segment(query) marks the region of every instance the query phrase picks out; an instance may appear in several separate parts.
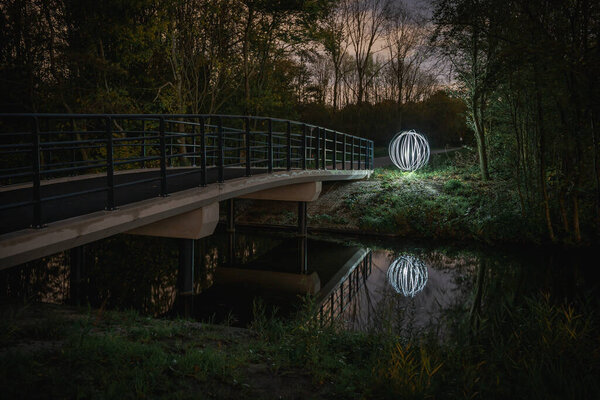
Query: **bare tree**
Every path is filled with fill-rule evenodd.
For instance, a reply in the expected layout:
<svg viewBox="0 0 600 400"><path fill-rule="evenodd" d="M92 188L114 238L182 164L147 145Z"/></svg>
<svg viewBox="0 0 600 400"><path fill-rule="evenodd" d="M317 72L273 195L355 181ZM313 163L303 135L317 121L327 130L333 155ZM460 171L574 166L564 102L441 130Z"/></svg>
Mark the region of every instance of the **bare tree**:
<svg viewBox="0 0 600 400"><path fill-rule="evenodd" d="M354 53L355 71L357 77L356 84L354 91L357 104L361 104L364 100L365 96L365 90L375 71L373 69L369 70L369 63L371 63L375 45L382 37L385 27L385 23L390 11L390 0L342 0L343 20L348 31L348 35L351 48Z"/></svg>
<svg viewBox="0 0 600 400"><path fill-rule="evenodd" d="M340 87L343 75L343 62L347 55L349 44L348 39L348 33L344 26L343 9L341 6L332 10L323 22L320 33L323 47L331 62L333 71L332 103L334 111L338 109L339 105L339 95Z"/></svg>
<svg viewBox="0 0 600 400"><path fill-rule="evenodd" d="M397 2L389 14L388 25L385 38L390 61L390 70L395 79L395 100L400 108L403 104L410 101L419 101L434 91L437 84L437 76L439 72L439 62L434 58L432 48L429 44L429 37L431 33L425 20L413 11L409 10L402 2Z"/></svg>

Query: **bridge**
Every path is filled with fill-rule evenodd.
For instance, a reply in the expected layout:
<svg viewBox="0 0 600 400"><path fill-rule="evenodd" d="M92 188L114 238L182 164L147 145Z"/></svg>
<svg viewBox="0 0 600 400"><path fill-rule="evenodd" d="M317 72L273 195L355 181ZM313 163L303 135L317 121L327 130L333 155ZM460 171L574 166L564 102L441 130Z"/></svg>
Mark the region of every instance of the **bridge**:
<svg viewBox="0 0 600 400"><path fill-rule="evenodd" d="M274 118L230 115L87 114L0 114L0 270L121 233L180 238L181 264L193 263L193 241L212 234L219 220L219 202L227 200L228 228L234 230L234 198L248 198L298 202L298 220L300 235L306 235L306 202L317 199L323 181L362 179L369 176L373 168L373 141L305 123Z"/></svg>

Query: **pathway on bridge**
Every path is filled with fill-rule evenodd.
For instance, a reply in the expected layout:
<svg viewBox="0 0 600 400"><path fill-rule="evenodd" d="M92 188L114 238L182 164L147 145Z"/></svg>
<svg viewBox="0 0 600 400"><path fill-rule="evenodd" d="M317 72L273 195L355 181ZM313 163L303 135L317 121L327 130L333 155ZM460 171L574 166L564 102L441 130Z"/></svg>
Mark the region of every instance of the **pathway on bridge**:
<svg viewBox="0 0 600 400"><path fill-rule="evenodd" d="M115 202L117 207L143 200L156 197L160 194L160 169L151 169L128 173L124 171L115 175ZM106 191L100 191L91 193L75 195L71 197L44 201L42 205L43 222L48 223L86 214L104 209L106 202ZM103 174L87 178L83 176L57 179L53 181L42 182L41 190L43 199L70 193L85 192L96 189L100 190L107 187L107 177ZM33 205L28 205L6 210L0 211L0 234L16 231L30 227L33 223ZM168 181L167 192L172 193L191 188L200 186L201 168L186 168L168 169ZM5 187L0 189L0 205L4 204L31 201L33 189L24 185L15 185L15 188ZM224 172L224 179L228 180L245 176L245 168L226 168ZM218 178L218 168L207 168L207 184L216 183ZM267 169L254 168L252 172L255 175L263 173L267 173ZM145 182L126 186L117 186L143 180ZM186 175L174 176L184 172L193 172ZM156 179L149 183L148 179Z"/></svg>

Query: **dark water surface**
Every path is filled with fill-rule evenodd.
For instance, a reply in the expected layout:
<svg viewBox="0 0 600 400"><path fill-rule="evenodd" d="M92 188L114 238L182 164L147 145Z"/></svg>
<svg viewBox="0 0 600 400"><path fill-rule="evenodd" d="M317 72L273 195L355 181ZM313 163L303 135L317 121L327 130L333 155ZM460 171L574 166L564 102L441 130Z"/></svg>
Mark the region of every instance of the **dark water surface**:
<svg viewBox="0 0 600 400"><path fill-rule="evenodd" d="M178 267L178 244L177 240L121 235L86 246L85 253L67 252L0 272L0 299L3 303L39 301L57 303L75 303L113 309L135 309L155 317L187 314L200 320L246 326L258 309L288 318L307 301L311 301L317 317L324 323L340 321L350 329L381 331L391 329L410 335L440 321L452 322L453 318L485 319L485 314L499 307L512 307L532 296L547 295L555 302L576 302L597 309L599 288L598 267L593 261L591 251L560 250L438 245L431 243L413 243L403 240L378 240L338 237L313 237L302 239L290 234L238 231L235 235L222 233L197 241L195 250L194 295L182 295L177 287L182 273ZM79 268L72 267L79 256L82 261Z"/></svg>

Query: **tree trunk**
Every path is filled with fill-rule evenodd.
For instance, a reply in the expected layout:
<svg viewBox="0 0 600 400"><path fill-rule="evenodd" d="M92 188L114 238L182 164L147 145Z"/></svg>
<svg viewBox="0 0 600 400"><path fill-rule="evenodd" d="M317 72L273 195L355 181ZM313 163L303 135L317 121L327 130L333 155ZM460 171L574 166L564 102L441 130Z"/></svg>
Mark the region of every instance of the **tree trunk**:
<svg viewBox="0 0 600 400"><path fill-rule="evenodd" d="M336 67L334 71L334 77L333 98L333 109L334 113L337 111L338 107L338 95L339 77L340 73L339 72L339 68Z"/></svg>
<svg viewBox="0 0 600 400"><path fill-rule="evenodd" d="M547 189L546 178L545 149L545 131L543 125L543 114L541 94L538 86L537 69L535 72L536 79L535 77L536 100L537 104L537 118L539 137L539 176L542 193L543 202L544 206L545 216L549 237L553 243L555 240L555 234L552 225L549 201L549 197Z"/></svg>
<svg viewBox="0 0 600 400"><path fill-rule="evenodd" d="M575 241L578 243L581 242L581 236L579 218L579 212L578 197L576 193L573 196L573 229L575 237Z"/></svg>
<svg viewBox="0 0 600 400"><path fill-rule="evenodd" d="M596 129L596 126L594 122L594 116L592 115L590 119L590 123L592 132L593 147L592 148L594 155L594 159L593 166L594 172L596 197L595 201L596 215L596 234L597 238L600 238L600 164L599 155L600 151Z"/></svg>
<svg viewBox="0 0 600 400"><path fill-rule="evenodd" d="M472 329L477 330L479 329L479 325L481 309L481 302L483 294L484 281L484 277L486 270L486 259L482 256L480 260L477 276L476 289L475 295L472 306L470 312L470 324Z"/></svg>
<svg viewBox="0 0 600 400"><path fill-rule="evenodd" d="M564 198L561 194L559 197L559 203L561 215L561 218L563 223L563 227L564 231L568 234L570 231L567 212Z"/></svg>
<svg viewBox="0 0 600 400"><path fill-rule="evenodd" d="M250 73L249 62L250 30L251 30L254 13L253 8L248 4L248 18L244 33L243 50L242 48L243 56L244 84L244 112L246 116L250 114L249 106L250 102Z"/></svg>
<svg viewBox="0 0 600 400"><path fill-rule="evenodd" d="M489 173L488 166L487 151L485 139L485 134L483 124L481 120L481 110L477 103L477 102L474 98L472 101L472 115L475 128L476 137L478 149L479 160L481 175L483 180L485 181L489 180Z"/></svg>

